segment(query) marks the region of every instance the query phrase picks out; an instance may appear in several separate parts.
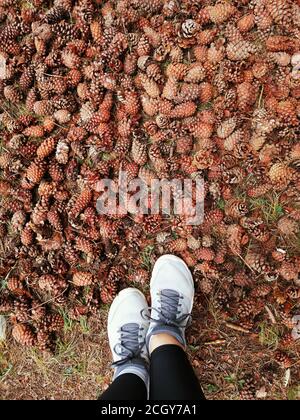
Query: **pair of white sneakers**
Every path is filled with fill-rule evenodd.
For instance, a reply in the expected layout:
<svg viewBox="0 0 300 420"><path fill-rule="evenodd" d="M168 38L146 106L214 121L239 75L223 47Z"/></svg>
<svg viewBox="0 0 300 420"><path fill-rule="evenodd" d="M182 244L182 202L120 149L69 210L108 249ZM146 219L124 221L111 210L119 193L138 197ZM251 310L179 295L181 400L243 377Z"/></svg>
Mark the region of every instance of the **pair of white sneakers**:
<svg viewBox="0 0 300 420"><path fill-rule="evenodd" d="M186 345L185 336L185 329L190 319L194 298L194 284L192 275L188 267L182 259L172 255L164 255L158 259L154 267L150 284L152 305L150 309L144 296L138 289L130 288L121 291L112 304L108 318L108 332L110 347L112 352L115 370L114 379L122 374L131 373L138 375L148 387L149 376L148 372L149 360L149 345L151 337L156 334L165 333L174 337L184 346Z"/></svg>

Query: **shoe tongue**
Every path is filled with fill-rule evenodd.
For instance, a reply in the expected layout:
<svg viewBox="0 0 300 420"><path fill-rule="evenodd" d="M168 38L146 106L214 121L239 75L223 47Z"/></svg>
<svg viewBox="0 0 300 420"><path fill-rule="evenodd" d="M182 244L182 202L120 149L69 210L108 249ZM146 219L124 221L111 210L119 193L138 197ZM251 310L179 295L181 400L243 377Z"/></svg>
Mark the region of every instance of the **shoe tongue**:
<svg viewBox="0 0 300 420"><path fill-rule="evenodd" d="M170 320L176 320L178 313L178 308L180 295L175 290L167 289L163 289L160 294L161 304L161 312L164 317Z"/></svg>

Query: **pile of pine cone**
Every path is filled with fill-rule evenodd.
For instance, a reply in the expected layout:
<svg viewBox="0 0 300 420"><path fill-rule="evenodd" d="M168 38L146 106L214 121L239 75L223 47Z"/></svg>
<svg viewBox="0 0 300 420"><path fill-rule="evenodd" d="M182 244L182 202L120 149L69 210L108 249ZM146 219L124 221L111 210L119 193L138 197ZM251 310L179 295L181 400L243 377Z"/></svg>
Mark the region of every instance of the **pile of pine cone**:
<svg viewBox="0 0 300 420"><path fill-rule="evenodd" d="M55 336L63 327L61 312L75 320L98 311L102 304L110 304L119 289L129 284L144 288L149 280L149 266L144 259L151 249L153 258L166 252L180 255L194 271L198 296L209 296L224 318L234 320L243 328L252 332L263 315L266 302L274 308L276 319L284 324L288 336L293 328L293 315L299 312L300 286L300 175L299 117L300 113L300 0L246 0L238 1L182 0L80 0L28 1L0 0L0 63L6 74L0 78L0 127L1 131L0 178L0 267L1 283L0 312L10 314L14 338L24 345L37 345L44 350L52 350ZM155 178L180 179L201 177L205 178L205 220L201 226L188 226L184 217L159 215L143 216L132 214L117 216L97 215L96 204L103 178L118 180L120 170L127 171L131 179L141 177L147 185ZM285 352L289 341L285 335Z"/></svg>

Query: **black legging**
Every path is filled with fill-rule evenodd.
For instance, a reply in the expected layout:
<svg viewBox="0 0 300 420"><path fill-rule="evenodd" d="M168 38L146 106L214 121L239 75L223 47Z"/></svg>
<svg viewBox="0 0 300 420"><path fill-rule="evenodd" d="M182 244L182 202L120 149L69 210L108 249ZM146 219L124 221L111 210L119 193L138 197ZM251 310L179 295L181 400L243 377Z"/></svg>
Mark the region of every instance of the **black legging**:
<svg viewBox="0 0 300 420"><path fill-rule="evenodd" d="M189 362L186 354L183 349L175 345L165 345L154 350L151 356L150 375L150 400L206 400L201 387L192 367ZM118 377L104 393L99 400L147 400L147 390L143 380L133 374L123 374Z"/></svg>

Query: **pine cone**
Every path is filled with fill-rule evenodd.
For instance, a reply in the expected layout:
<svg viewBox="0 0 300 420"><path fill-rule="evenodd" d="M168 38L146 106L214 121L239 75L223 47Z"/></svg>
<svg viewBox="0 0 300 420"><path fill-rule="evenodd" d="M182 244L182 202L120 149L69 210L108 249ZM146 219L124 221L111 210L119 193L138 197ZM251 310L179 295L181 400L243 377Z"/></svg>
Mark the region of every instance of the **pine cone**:
<svg viewBox="0 0 300 420"><path fill-rule="evenodd" d="M5 86L3 94L4 92L5 99L15 104L19 103L22 99L20 92L14 87L12 86Z"/></svg>
<svg viewBox="0 0 300 420"><path fill-rule="evenodd" d="M76 272L73 276L73 284L74 282L75 286L82 287L88 286L92 284L94 280L94 278L92 274L88 272Z"/></svg>
<svg viewBox="0 0 300 420"><path fill-rule="evenodd" d="M253 269L259 273L263 273L265 274L269 272L270 271L270 267L264 256L253 251L249 251L245 259L246 263Z"/></svg>
<svg viewBox="0 0 300 420"><path fill-rule="evenodd" d="M227 44L227 49L226 47L227 55L228 59L232 61L240 61L247 60L250 56L252 54L256 52L256 47L251 43L247 41L243 40L240 40L236 42L231 42Z"/></svg>
<svg viewBox="0 0 300 420"><path fill-rule="evenodd" d="M200 28L197 22L192 19L187 19L182 25L182 34L184 38L190 38L194 37L199 30Z"/></svg>
<svg viewBox="0 0 300 420"><path fill-rule="evenodd" d="M79 260L79 256L75 249L72 245L71 243L66 243L64 251L64 256L66 260L71 266L75 266L78 264Z"/></svg>
<svg viewBox="0 0 300 420"><path fill-rule="evenodd" d="M235 7L227 3L219 3L214 6L208 6L207 9L208 14L211 21L216 24L220 24L228 20L231 16L235 14L237 10L236 9Z"/></svg>
<svg viewBox="0 0 300 420"><path fill-rule="evenodd" d="M47 332L43 331L39 331L38 330L36 340L37 338L37 346L40 351L45 352L52 352L53 348L53 345L51 337Z"/></svg>
<svg viewBox="0 0 300 420"><path fill-rule="evenodd" d="M42 142L42 144L38 147L37 152L37 154L38 158L43 159L44 159L48 156L54 151L56 144L56 139L52 137L50 137Z"/></svg>
<svg viewBox="0 0 300 420"><path fill-rule="evenodd" d="M267 0L265 1L266 9L277 24L287 27L289 27L290 24L292 20L292 2L289 0Z"/></svg>
<svg viewBox="0 0 300 420"><path fill-rule="evenodd" d="M241 18L239 20L237 23L237 26L240 32L244 33L245 32L249 32L255 25L255 18L254 14L250 13L245 15Z"/></svg>
<svg viewBox="0 0 300 420"><path fill-rule="evenodd" d="M124 281L125 277L125 271L123 267L121 266L116 266L118 267L113 267L110 271L108 277L108 283L115 283L115 284L121 281Z"/></svg>
<svg viewBox="0 0 300 420"><path fill-rule="evenodd" d="M132 152L132 157L135 163L141 166L142 166L147 163L148 159L147 151L147 147L145 143L143 143L140 139L136 138L133 139L131 154Z"/></svg>
<svg viewBox="0 0 300 420"><path fill-rule="evenodd" d="M86 189L82 191L76 200L74 204L70 213L72 217L78 217L79 214L87 207L90 202L92 198L92 192L88 189Z"/></svg>
<svg viewBox="0 0 300 420"><path fill-rule="evenodd" d="M159 97L161 92L160 91L159 85L154 80L150 79L147 75L143 74L140 75L141 84L144 89L149 97L154 99Z"/></svg>
<svg viewBox="0 0 300 420"><path fill-rule="evenodd" d="M236 119L234 118L230 118L230 119L223 121L222 124L218 127L217 132L218 136L223 139L225 139L231 135L234 131L236 127Z"/></svg>
<svg viewBox="0 0 300 420"><path fill-rule="evenodd" d="M170 253L179 253L186 250L187 248L187 242L185 239L181 238L182 239L176 239L168 243L168 249Z"/></svg>
<svg viewBox="0 0 300 420"><path fill-rule="evenodd" d="M44 135L44 129L42 126L38 126L38 125L36 126L31 126L26 128L23 132L24 135L28 137L33 137L37 138L45 136Z"/></svg>
<svg viewBox="0 0 300 420"><path fill-rule="evenodd" d="M195 251L195 257L199 260L209 261L213 261L215 257L215 252L210 248L203 247L196 250Z"/></svg>
<svg viewBox="0 0 300 420"><path fill-rule="evenodd" d="M283 163L275 163L271 168L269 172L269 175L270 179L273 183L284 184L288 183L291 178L291 171L289 167L288 167Z"/></svg>
<svg viewBox="0 0 300 420"><path fill-rule="evenodd" d="M299 230L299 226L298 223L287 216L285 216L278 221L278 228L279 232L285 236L292 236L297 234Z"/></svg>
<svg viewBox="0 0 300 420"><path fill-rule="evenodd" d="M33 66L27 66L29 67L25 67L19 82L20 88L23 92L26 92L32 86L34 82L35 74Z"/></svg>
<svg viewBox="0 0 300 420"><path fill-rule="evenodd" d="M250 294L251 297L256 298L264 297L270 294L272 290L272 288L270 285L266 284L256 286L254 289L253 288Z"/></svg>
<svg viewBox="0 0 300 420"><path fill-rule="evenodd" d="M291 367L293 363L290 357L285 353L281 351L277 351L274 356L275 360L282 368L287 369Z"/></svg>
<svg viewBox="0 0 300 420"><path fill-rule="evenodd" d="M23 245L28 246L32 244L34 239L34 235L32 229L31 230L30 224L26 224L26 225L22 231L21 234L21 241Z"/></svg>
<svg viewBox="0 0 300 420"><path fill-rule="evenodd" d="M62 167L57 162L53 161L49 166L49 170L48 168L49 174L53 180L53 181L58 182L62 181L64 178L64 173Z"/></svg>
<svg viewBox="0 0 300 420"><path fill-rule="evenodd" d="M26 172L26 177L33 185L35 184L39 184L43 177L46 171L46 167L44 162L39 159L36 159L29 167Z"/></svg>
<svg viewBox="0 0 300 420"><path fill-rule="evenodd" d="M69 147L68 143L64 140L60 140L57 145L56 150L56 158L57 162L61 164L65 164L68 162L69 156Z"/></svg>
<svg viewBox="0 0 300 420"><path fill-rule="evenodd" d="M208 82L204 82L200 84L200 98L201 102L206 103L210 102L213 97L213 94L214 90L212 84L211 84Z"/></svg>
<svg viewBox="0 0 300 420"><path fill-rule="evenodd" d="M12 334L14 339L19 343L24 346L34 346L36 342L36 337L29 326L21 324L18 324L13 327Z"/></svg>
<svg viewBox="0 0 300 420"><path fill-rule="evenodd" d="M244 382L242 390L240 392L240 396L241 400L256 400L256 389L255 382L252 376L248 375L248 376L244 378Z"/></svg>
<svg viewBox="0 0 300 420"><path fill-rule="evenodd" d="M246 215L249 211L246 202L241 200L232 199L226 203L225 210L225 214L230 217L238 219Z"/></svg>
<svg viewBox="0 0 300 420"><path fill-rule="evenodd" d="M207 278L203 278L203 279L199 281L199 287L202 293L206 294L207 295L211 294L214 288L214 284L212 280Z"/></svg>
<svg viewBox="0 0 300 420"><path fill-rule="evenodd" d="M52 208L48 213L47 216L49 223L53 226L56 231L61 232L63 229L63 227L60 216L57 210Z"/></svg>
<svg viewBox="0 0 300 420"><path fill-rule="evenodd" d="M299 270L296 266L296 265L291 262L285 261L280 265L282 266L278 269L278 273L282 276L281 277L288 281L290 281L297 280L298 276Z"/></svg>
<svg viewBox="0 0 300 420"><path fill-rule="evenodd" d="M5 296L1 296L0 299L0 313L5 313L10 312L13 308L13 303L11 299L9 297Z"/></svg>
<svg viewBox="0 0 300 420"><path fill-rule="evenodd" d="M31 219L34 225L39 226L39 225L43 225L47 218L47 215L49 208L48 209L49 203L49 198L47 197L41 197L40 201L37 203L31 215Z"/></svg>
<svg viewBox="0 0 300 420"><path fill-rule="evenodd" d="M100 296L101 300L103 303L108 305L112 303L115 298L117 294L118 290L117 286L115 282L107 282L101 287Z"/></svg>
<svg viewBox="0 0 300 420"><path fill-rule="evenodd" d="M91 256L93 256L94 252L94 246L92 242L82 237L78 237L77 239L76 237L76 243L75 247L77 250L82 252Z"/></svg>
<svg viewBox="0 0 300 420"><path fill-rule="evenodd" d="M173 118L184 118L189 117L195 114L197 108L196 104L192 101L187 101L187 102L175 106L170 114L170 117Z"/></svg>
<svg viewBox="0 0 300 420"><path fill-rule="evenodd" d="M248 317L252 317L255 311L256 306L256 302L252 299L248 299L250 298L246 299L240 303L237 309L237 316L242 319L247 319Z"/></svg>
<svg viewBox="0 0 300 420"><path fill-rule="evenodd" d="M23 284L18 277L12 277L8 280L7 285L7 289L13 293L17 292L23 289Z"/></svg>

